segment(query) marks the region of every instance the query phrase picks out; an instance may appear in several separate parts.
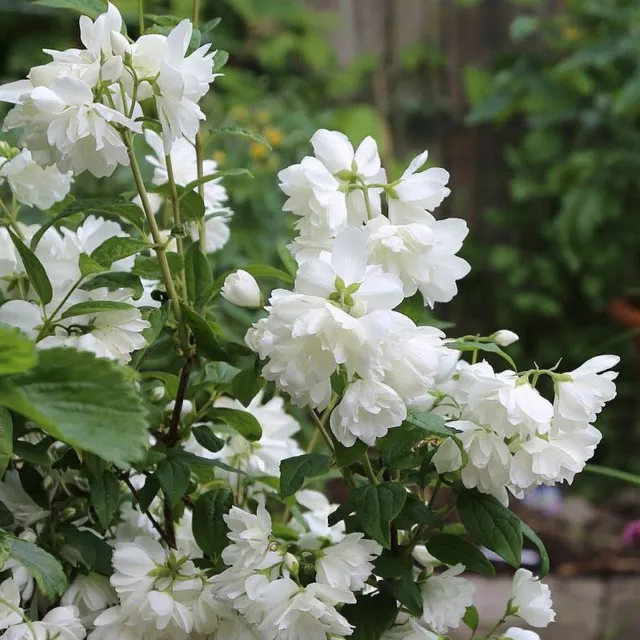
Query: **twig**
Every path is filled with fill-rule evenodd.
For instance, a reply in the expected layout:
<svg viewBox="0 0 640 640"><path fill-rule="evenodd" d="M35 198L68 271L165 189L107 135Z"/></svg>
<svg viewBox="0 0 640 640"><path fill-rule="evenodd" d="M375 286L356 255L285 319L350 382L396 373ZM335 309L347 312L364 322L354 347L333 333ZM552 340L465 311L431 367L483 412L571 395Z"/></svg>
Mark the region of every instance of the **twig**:
<svg viewBox="0 0 640 640"><path fill-rule="evenodd" d="M148 509L142 509L138 492L133 485L126 473L122 472L120 475L120 479L127 485L138 505L149 520L162 539L170 546L167 535L162 527Z"/></svg>
<svg viewBox="0 0 640 640"><path fill-rule="evenodd" d="M178 443L180 438L179 433L179 426L182 408L188 384L192 360L192 356L188 356L182 368L174 407L171 419L170 428L165 443L169 447L173 447Z"/></svg>

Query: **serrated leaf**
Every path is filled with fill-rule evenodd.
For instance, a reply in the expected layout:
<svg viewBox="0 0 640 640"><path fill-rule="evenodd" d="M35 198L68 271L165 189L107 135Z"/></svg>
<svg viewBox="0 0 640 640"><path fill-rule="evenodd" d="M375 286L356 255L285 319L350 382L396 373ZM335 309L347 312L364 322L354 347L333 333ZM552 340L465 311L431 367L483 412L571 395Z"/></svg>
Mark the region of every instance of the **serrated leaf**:
<svg viewBox="0 0 640 640"><path fill-rule="evenodd" d="M96 300L94 301L87 301L75 304L70 307L61 315L61 319L104 312L121 311L128 311L136 308L132 305L124 302L105 300Z"/></svg>
<svg viewBox="0 0 640 640"><path fill-rule="evenodd" d="M140 299L144 292L144 288L139 277L127 272L122 272L112 271L114 272L103 273L95 276L83 284L80 288L86 291L91 291L100 288L106 288L110 291L121 289L129 289L133 292L132 297L136 300Z"/></svg>
<svg viewBox="0 0 640 640"><path fill-rule="evenodd" d="M111 237L106 240L91 253L90 258L99 264L105 267L109 267L115 262L135 254L150 248L151 245L147 242L128 237Z"/></svg>
<svg viewBox="0 0 640 640"><path fill-rule="evenodd" d="M257 132L236 126L230 126L228 127L220 127L213 130L213 132L217 134L237 136L244 137L263 145L270 150L273 149L265 137L261 134Z"/></svg>
<svg viewBox="0 0 640 640"><path fill-rule="evenodd" d="M330 469L330 457L325 455L310 453L282 460L280 464L280 495L285 498L293 494L301 488L306 479L313 478L327 473Z"/></svg>
<svg viewBox="0 0 640 640"><path fill-rule="evenodd" d="M385 482L377 485L368 485L354 489L350 497L349 503L354 511L365 533L386 548L390 548L391 543L390 532L390 524L400 513L406 501L407 493L402 485L391 482Z"/></svg>
<svg viewBox="0 0 640 640"><path fill-rule="evenodd" d="M523 535L536 545L537 548L540 555L540 566L539 577L542 578L548 574L550 569L550 561L548 553L544 544L537 534L525 523L521 519L521 528Z"/></svg>
<svg viewBox="0 0 640 640"><path fill-rule="evenodd" d="M93 19L97 18L100 14L107 11L107 2L103 0L37 0L34 4L47 7L68 9L80 14L85 15Z"/></svg>
<svg viewBox="0 0 640 640"><path fill-rule="evenodd" d="M119 505L120 499L120 483L114 474L110 471L105 470L102 474L92 480L90 484L90 495L91 503L94 508L99 521L103 529L107 529L112 522Z"/></svg>
<svg viewBox="0 0 640 640"><path fill-rule="evenodd" d="M148 443L145 408L141 398L121 367L107 360L96 358L93 354L65 348L56 348L39 352L37 365L28 372L0 378L0 403L31 420L54 437L77 449L89 451L120 466L126 466L143 456Z"/></svg>
<svg viewBox="0 0 640 640"><path fill-rule="evenodd" d="M453 565L461 563L469 570L477 572L487 576L495 576L495 569L491 563L478 548L465 538L453 534L445 533L441 533L434 536L427 541L426 546L429 553L442 562L449 565Z"/></svg>
<svg viewBox="0 0 640 640"><path fill-rule="evenodd" d="M475 491L466 491L459 494L457 500L457 507L460 518L466 530L476 541L497 554L513 567L518 568L520 563L523 540L520 520L495 498Z"/></svg>
<svg viewBox="0 0 640 640"><path fill-rule="evenodd" d="M215 434L209 426L205 425L192 427L192 433L197 442L203 447L209 451L215 453L221 450L225 446L225 441L217 436Z"/></svg>
<svg viewBox="0 0 640 640"><path fill-rule="evenodd" d="M195 311L185 305L181 305L182 311L186 321L193 333L196 344L196 351L208 359L216 361L223 361L228 359L228 357L207 321Z"/></svg>
<svg viewBox="0 0 640 640"><path fill-rule="evenodd" d="M208 417L214 421L219 420L239 433L249 441L259 441L262 436L262 429L257 419L251 414L245 411L234 409L219 407L215 407L208 412Z"/></svg>
<svg viewBox="0 0 640 640"><path fill-rule="evenodd" d="M36 363L36 352L34 344L27 336L15 328L4 325L0 325L0 375L4 375L18 373L25 371L33 367Z"/></svg>
<svg viewBox="0 0 640 640"><path fill-rule="evenodd" d="M451 436L455 432L447 427L445 419L440 415L433 413L418 412L410 410L403 424L419 428L428 433L441 436Z"/></svg>
<svg viewBox="0 0 640 640"><path fill-rule="evenodd" d="M231 383L234 377L238 374L239 370L226 362L210 362L205 365L205 382L209 382L215 385L223 385Z"/></svg>
<svg viewBox="0 0 640 640"><path fill-rule="evenodd" d="M190 470L187 464L175 458L170 458L161 461L158 465L156 475L163 490L172 504L178 503L185 494L188 488L190 479Z"/></svg>
<svg viewBox="0 0 640 640"><path fill-rule="evenodd" d="M227 489L216 489L203 494L198 498L193 508L192 529L194 537L200 549L212 557L217 557L229 543L227 536L228 528L222 517L229 512L233 505L233 494Z"/></svg>
<svg viewBox="0 0 640 640"><path fill-rule="evenodd" d="M214 283L213 274L209 262L199 246L195 241L187 250L185 256L185 273L188 299L195 308L200 308L205 306L209 301L213 293Z"/></svg>
<svg viewBox="0 0 640 640"><path fill-rule="evenodd" d="M0 533L0 539L4 539L7 543L9 548L9 556L15 560L27 570L34 578L39 588L48 600L54 601L65 592L67 585L66 577L60 564L54 557L33 543Z"/></svg>
<svg viewBox="0 0 640 640"><path fill-rule="evenodd" d="M11 229L6 228L22 261L30 281L40 301L43 305L47 305L52 300L53 294L51 283L42 264L35 254L15 235Z"/></svg>

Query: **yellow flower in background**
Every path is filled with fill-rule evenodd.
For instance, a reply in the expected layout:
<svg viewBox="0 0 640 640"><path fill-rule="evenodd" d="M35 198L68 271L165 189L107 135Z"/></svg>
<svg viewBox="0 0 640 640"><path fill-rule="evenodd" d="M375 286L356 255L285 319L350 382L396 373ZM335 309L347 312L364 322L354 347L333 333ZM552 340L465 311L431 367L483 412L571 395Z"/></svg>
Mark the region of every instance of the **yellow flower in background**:
<svg viewBox="0 0 640 640"><path fill-rule="evenodd" d="M212 159L216 161L219 165L223 165L226 160L227 155L224 151L220 150L217 150L212 153Z"/></svg>
<svg viewBox="0 0 640 640"><path fill-rule="evenodd" d="M274 147L280 146L284 138L284 134L281 130L276 127L269 125L264 129L263 134L267 141Z"/></svg>
<svg viewBox="0 0 640 640"><path fill-rule="evenodd" d="M236 105L230 109L229 114L233 120L241 123L247 121L250 114L249 110L245 107L240 105Z"/></svg>
<svg viewBox="0 0 640 640"><path fill-rule="evenodd" d="M264 145L257 142L253 142L250 146L250 153L251 157L255 160L264 159L268 154L268 148Z"/></svg>
<svg viewBox="0 0 640 640"><path fill-rule="evenodd" d="M581 30L577 27L574 26L570 27L566 27L562 32L565 39L571 41L575 41L579 39L581 35Z"/></svg>
<svg viewBox="0 0 640 640"><path fill-rule="evenodd" d="M259 109L261 110L256 111L255 118L258 124L263 126L267 124L271 121L271 114L268 110L264 109Z"/></svg>

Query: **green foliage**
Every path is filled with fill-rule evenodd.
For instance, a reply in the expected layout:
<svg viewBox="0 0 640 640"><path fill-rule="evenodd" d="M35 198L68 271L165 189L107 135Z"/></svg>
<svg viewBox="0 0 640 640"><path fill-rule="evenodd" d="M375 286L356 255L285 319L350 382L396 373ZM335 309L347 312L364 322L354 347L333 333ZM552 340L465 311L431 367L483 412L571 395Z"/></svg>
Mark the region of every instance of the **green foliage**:
<svg viewBox="0 0 640 640"><path fill-rule="evenodd" d="M461 563L469 570L474 571L489 576L495 576L495 570L493 566L480 550L473 544L463 537L454 534L446 533L440 533L429 539L426 546L428 551L439 560L450 565Z"/></svg>
<svg viewBox="0 0 640 640"><path fill-rule="evenodd" d="M195 540L203 551L214 558L218 556L229 542L226 536L228 529L223 517L233 507L233 494L226 489L208 491L200 496L194 505L192 527Z"/></svg>
<svg viewBox="0 0 640 640"><path fill-rule="evenodd" d="M283 497L287 497L293 494L300 489L306 479L313 478L328 472L330 468L330 460L329 456L318 454L307 454L283 460L280 466L280 492Z"/></svg>

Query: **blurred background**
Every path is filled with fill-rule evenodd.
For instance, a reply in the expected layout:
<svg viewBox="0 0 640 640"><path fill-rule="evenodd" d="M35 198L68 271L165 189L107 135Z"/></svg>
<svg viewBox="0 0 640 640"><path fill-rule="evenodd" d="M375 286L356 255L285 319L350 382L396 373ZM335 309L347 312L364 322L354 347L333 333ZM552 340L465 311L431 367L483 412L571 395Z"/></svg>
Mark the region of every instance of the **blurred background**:
<svg viewBox="0 0 640 640"><path fill-rule="evenodd" d="M396 178L415 154L429 148L429 161L450 171L452 193L438 214L465 218L472 229L461 253L473 266L453 303L435 308L434 321L456 334L513 329L522 339L510 349L521 366L552 367L561 352L565 371L602 352L621 355L618 398L608 406L597 426L605 433L595 463L640 473L640 143L640 0L202 0L203 20L223 18L213 33L213 45L231 53L228 65L205 100L208 128L241 127L263 135L272 151L256 139L212 133L206 152L225 168L249 167L255 179L228 178L226 184L234 212L231 241L215 258L217 270L252 262L277 262L292 234L292 219L280 211L284 198L277 188L277 172L309 152L308 139L320 126L341 130L356 143L369 133L377 139L388 174ZM523 505L527 522L540 533L550 551L555 572L558 626L541 633L546 640L635 639L639 637L640 490L587 472L579 477L568 498L561 490L537 491ZM63 49L76 45L78 16L21 0L0 0L0 82L24 77L31 66L49 61L41 47ZM144 0L146 13L190 16L192 0ZM83 177L78 189L94 196L118 189L118 184ZM132 34L136 34L137 0L116 0ZM125 192L129 181L125 171L116 175ZM498 583L481 587L489 595Z"/></svg>

